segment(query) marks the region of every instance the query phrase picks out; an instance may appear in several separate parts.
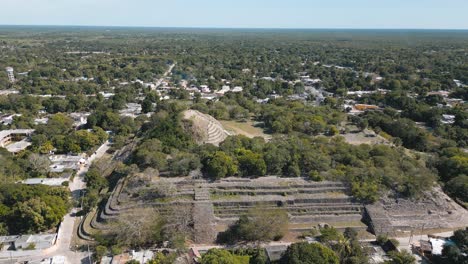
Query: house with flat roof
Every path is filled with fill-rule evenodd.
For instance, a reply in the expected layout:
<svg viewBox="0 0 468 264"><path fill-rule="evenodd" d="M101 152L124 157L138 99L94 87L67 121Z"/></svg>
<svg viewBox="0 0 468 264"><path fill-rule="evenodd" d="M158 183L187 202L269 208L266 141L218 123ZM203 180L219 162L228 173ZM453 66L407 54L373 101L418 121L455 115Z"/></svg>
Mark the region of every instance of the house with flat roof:
<svg viewBox="0 0 468 264"><path fill-rule="evenodd" d="M4 250L21 250L33 248L34 249L45 249L49 248L55 244L57 236L57 234L45 234L41 235L29 235L7 236L0 236L0 243Z"/></svg>
<svg viewBox="0 0 468 264"><path fill-rule="evenodd" d="M42 184L40 185L55 186L62 186L63 183L69 180L69 178L31 178L27 179L20 182L27 185L37 185Z"/></svg>
<svg viewBox="0 0 468 264"><path fill-rule="evenodd" d="M52 165L50 165L50 171L58 173L63 172L66 170L78 170L87 163L84 155L80 155L76 156L72 155L52 155L48 157L52 163Z"/></svg>
<svg viewBox="0 0 468 264"><path fill-rule="evenodd" d="M142 112L142 108L141 104L135 103L127 103L126 106L126 108L119 111L120 115L123 116L135 118L141 114Z"/></svg>
<svg viewBox="0 0 468 264"><path fill-rule="evenodd" d="M79 127L85 125L87 122L87 118L92 114L89 112L77 112L75 113L70 113L69 116L73 119L74 123L73 124L74 127Z"/></svg>

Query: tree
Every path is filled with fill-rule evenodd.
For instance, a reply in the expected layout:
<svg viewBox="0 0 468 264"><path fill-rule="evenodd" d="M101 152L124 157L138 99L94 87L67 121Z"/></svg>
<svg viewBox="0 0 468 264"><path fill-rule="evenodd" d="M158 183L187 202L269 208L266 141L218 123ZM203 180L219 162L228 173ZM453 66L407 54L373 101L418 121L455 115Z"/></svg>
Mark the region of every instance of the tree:
<svg viewBox="0 0 468 264"><path fill-rule="evenodd" d="M40 176L42 176L47 175L50 170L51 161L45 156L34 153L32 153L29 157L28 159L32 169L34 171Z"/></svg>
<svg viewBox="0 0 468 264"><path fill-rule="evenodd" d="M324 227L326 228L321 228L320 231L321 235L317 238L323 243L327 243L331 244L331 242L339 241L339 240L343 239L343 234L340 233L336 228L332 227Z"/></svg>
<svg viewBox="0 0 468 264"><path fill-rule="evenodd" d="M468 187L468 176L464 175L460 175L448 181L444 188L447 193L453 197L459 198L460 200L464 202L468 202L468 191L467 193Z"/></svg>
<svg viewBox="0 0 468 264"><path fill-rule="evenodd" d="M359 181L356 181L352 182L352 192L355 197L366 203L373 203L377 200L379 196L378 193L379 189L377 183L370 181L365 182Z"/></svg>
<svg viewBox="0 0 468 264"><path fill-rule="evenodd" d="M453 236L451 238L457 245L460 248L468 250L468 228L464 228L466 229L460 229L455 231Z"/></svg>
<svg viewBox="0 0 468 264"><path fill-rule="evenodd" d="M142 112L145 113L153 112L154 110L153 103L149 98L145 98L143 101L141 107L142 105Z"/></svg>
<svg viewBox="0 0 468 264"><path fill-rule="evenodd" d="M233 158L222 151L217 151L208 157L205 161L205 166L204 168L206 172L208 177L215 179L219 179L228 176L232 176L236 174L238 170L238 167Z"/></svg>
<svg viewBox="0 0 468 264"><path fill-rule="evenodd" d="M246 215L242 215L236 223L229 227L227 231L219 235L218 240L222 243L228 243L232 244L241 241L269 241L281 239L287 231L288 225L288 216L286 211L280 209L274 210L265 210L260 207L250 210Z"/></svg>
<svg viewBox="0 0 468 264"><path fill-rule="evenodd" d="M330 249L318 243L313 243L301 242L290 245L284 254L281 258L279 262L281 264L338 264L339 262L338 256Z"/></svg>
<svg viewBox="0 0 468 264"><path fill-rule="evenodd" d="M161 252L157 252L155 257L154 258L154 259L149 261L148 264L173 264L177 256L177 254L175 253L171 253L167 254L167 255Z"/></svg>
<svg viewBox="0 0 468 264"><path fill-rule="evenodd" d="M224 249L210 249L203 255L201 260L201 264L249 264L249 256L239 256L235 255Z"/></svg>
<svg viewBox="0 0 468 264"><path fill-rule="evenodd" d="M112 232L120 244L133 247L151 246L163 241L163 234L162 232L165 222L154 210L150 208L140 209L137 211L131 211L121 215L118 221L113 228Z"/></svg>
<svg viewBox="0 0 468 264"><path fill-rule="evenodd" d="M266 165L264 160L261 154L255 153L250 150L243 149L239 149L237 152L237 157L239 169L239 174L246 177L250 176L254 176L258 177L266 175Z"/></svg>
<svg viewBox="0 0 468 264"><path fill-rule="evenodd" d="M391 251L389 254L390 260L383 262L386 264L415 264L416 262L416 258L409 252L405 250L404 250L400 252L396 251Z"/></svg>
<svg viewBox="0 0 468 264"><path fill-rule="evenodd" d="M144 141L137 149L134 154L133 161L141 166L155 168L161 170L165 169L167 165L167 155L162 152L163 148L161 141L157 139L150 139Z"/></svg>
<svg viewBox="0 0 468 264"><path fill-rule="evenodd" d="M197 155L191 154L192 153L179 152L174 158L169 161L169 168L174 176L186 176L193 170L199 169L201 166L200 160Z"/></svg>
<svg viewBox="0 0 468 264"><path fill-rule="evenodd" d="M107 253L107 248L104 246L99 245L97 246L96 246L94 255L93 256L94 260L98 262L100 262L103 256L105 256Z"/></svg>
<svg viewBox="0 0 468 264"><path fill-rule="evenodd" d="M441 257L436 257L435 263L447 263L460 264L464 264L468 263L468 228L464 229L460 229L455 231L453 237L452 235L451 240L455 242L455 244L445 245L443 249Z"/></svg>

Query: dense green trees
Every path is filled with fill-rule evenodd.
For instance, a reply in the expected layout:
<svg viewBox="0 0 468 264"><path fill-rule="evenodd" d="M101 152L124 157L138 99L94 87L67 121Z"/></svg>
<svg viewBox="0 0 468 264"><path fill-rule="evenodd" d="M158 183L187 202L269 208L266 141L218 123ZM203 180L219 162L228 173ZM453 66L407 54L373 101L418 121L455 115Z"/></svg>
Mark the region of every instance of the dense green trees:
<svg viewBox="0 0 468 264"><path fill-rule="evenodd" d="M38 125L36 131L32 137L33 146L33 150L45 154L55 149L57 153L79 153L91 150L93 148L98 146L107 140L108 136L106 132L101 127L93 127L93 130L89 131L85 130L73 130L73 120L64 114L59 113L50 117L48 123L44 125Z"/></svg>
<svg viewBox="0 0 468 264"><path fill-rule="evenodd" d="M337 255L330 249L318 243L312 243L302 242L290 245L280 260L280 264L336 264L340 263Z"/></svg>
<svg viewBox="0 0 468 264"><path fill-rule="evenodd" d="M295 131L311 135L315 135L327 132L328 125L336 125L343 121L344 117L343 113L326 106L322 107L312 107L299 102L292 102L284 100L275 100L270 103L263 106L258 118L259 120L264 122L266 129L267 129L274 133L282 133L287 134L293 131Z"/></svg>
<svg viewBox="0 0 468 264"><path fill-rule="evenodd" d="M216 179L223 178L227 176L231 176L235 175L238 171L238 167L234 159L225 153L221 151L216 151L211 155L205 158L204 163L204 169L209 177Z"/></svg>
<svg viewBox="0 0 468 264"><path fill-rule="evenodd" d="M35 233L45 231L54 228L58 225L69 208L68 197L69 193L63 188L38 185L33 186L13 184L2 184L0 187L0 225L10 233L15 234Z"/></svg>
<svg viewBox="0 0 468 264"><path fill-rule="evenodd" d="M267 174L285 176L304 176L316 180L342 180L350 183L355 196L365 202L374 202L379 196L380 190L391 189L405 196L414 196L426 189L436 180L436 176L427 168L422 160L417 160L407 155L403 149L380 145L373 146L365 145L355 146L347 144L340 138L329 139L324 137L314 139L307 137L294 137L280 138L267 142L260 138L251 139L241 136L228 137L220 146L219 149L208 149L199 154L204 156L202 169L208 176L216 179L237 174L246 177L257 177Z"/></svg>
<svg viewBox="0 0 468 264"><path fill-rule="evenodd" d="M240 256L233 254L226 250L222 249L211 249L203 255L201 260L201 264L249 264L249 257L247 256Z"/></svg>

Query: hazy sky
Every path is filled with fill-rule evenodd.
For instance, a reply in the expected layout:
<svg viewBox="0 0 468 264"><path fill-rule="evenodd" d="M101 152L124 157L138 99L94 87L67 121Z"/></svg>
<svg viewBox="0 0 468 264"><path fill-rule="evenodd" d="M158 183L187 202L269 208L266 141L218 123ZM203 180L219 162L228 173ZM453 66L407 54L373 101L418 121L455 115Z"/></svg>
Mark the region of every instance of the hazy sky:
<svg viewBox="0 0 468 264"><path fill-rule="evenodd" d="M468 29L468 0L229 0L105 0L0 0L0 24L7 25L93 25L116 26L186 27L243 27L268 28L433 28Z"/></svg>

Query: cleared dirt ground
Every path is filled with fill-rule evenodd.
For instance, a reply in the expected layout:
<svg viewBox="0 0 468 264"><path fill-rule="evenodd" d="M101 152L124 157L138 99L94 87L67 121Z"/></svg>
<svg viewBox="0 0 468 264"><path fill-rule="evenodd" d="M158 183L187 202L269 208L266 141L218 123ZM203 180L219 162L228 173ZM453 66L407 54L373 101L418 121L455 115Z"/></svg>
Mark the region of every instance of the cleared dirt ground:
<svg viewBox="0 0 468 264"><path fill-rule="evenodd" d="M262 137L267 141L271 139L271 135L265 134L263 130L263 129L254 126L254 123L251 121L246 122L226 121L220 121L224 128L233 134L246 136L250 138L258 137Z"/></svg>

